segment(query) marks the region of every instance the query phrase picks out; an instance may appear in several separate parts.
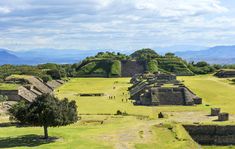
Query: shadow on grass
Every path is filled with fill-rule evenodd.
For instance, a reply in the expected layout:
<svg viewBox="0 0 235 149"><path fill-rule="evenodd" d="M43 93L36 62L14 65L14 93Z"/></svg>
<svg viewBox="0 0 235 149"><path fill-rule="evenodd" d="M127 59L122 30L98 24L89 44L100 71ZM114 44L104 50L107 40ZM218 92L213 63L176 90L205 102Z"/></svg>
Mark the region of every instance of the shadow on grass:
<svg viewBox="0 0 235 149"><path fill-rule="evenodd" d="M4 123L0 123L0 127L13 127L11 126L20 127L30 127L30 125L27 125L16 122L6 122Z"/></svg>
<svg viewBox="0 0 235 149"><path fill-rule="evenodd" d="M5 123L0 123L0 127L7 127L16 126L18 124L15 123L7 122Z"/></svg>
<svg viewBox="0 0 235 149"><path fill-rule="evenodd" d="M0 148L5 148L22 147L33 147L45 144L51 143L56 141L57 139L56 137L52 138L52 137L48 139L43 139L42 136L31 134L27 135L25 135L12 138L13 137L0 138Z"/></svg>

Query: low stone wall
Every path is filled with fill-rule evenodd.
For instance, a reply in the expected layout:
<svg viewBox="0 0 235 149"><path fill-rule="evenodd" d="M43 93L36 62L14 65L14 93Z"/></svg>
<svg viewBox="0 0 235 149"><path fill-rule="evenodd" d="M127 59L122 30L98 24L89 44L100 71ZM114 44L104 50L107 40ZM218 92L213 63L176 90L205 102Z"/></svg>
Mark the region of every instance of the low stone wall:
<svg viewBox="0 0 235 149"><path fill-rule="evenodd" d="M188 132L193 139L197 142L202 145L235 145L235 125L217 126L219 125L184 125L184 127Z"/></svg>
<svg viewBox="0 0 235 149"><path fill-rule="evenodd" d="M102 93L81 93L77 95L80 96L87 97L92 96L104 96L106 94Z"/></svg>
<svg viewBox="0 0 235 149"><path fill-rule="evenodd" d="M235 77L235 70L222 70L218 72L214 75L220 78L224 78Z"/></svg>
<svg viewBox="0 0 235 149"><path fill-rule="evenodd" d="M30 102L31 102L37 98L37 93L36 95L33 91L29 90L26 88L22 86L20 87L19 88L18 95L22 97L24 99Z"/></svg>
<svg viewBox="0 0 235 149"><path fill-rule="evenodd" d="M50 81L46 83L47 85L48 86L53 90L58 87L62 85L62 83L61 83L56 80L51 80L53 81Z"/></svg>
<svg viewBox="0 0 235 149"><path fill-rule="evenodd" d="M8 100L14 101L18 101L22 98L18 95L18 90L0 90L0 94L3 95L7 96L8 98Z"/></svg>

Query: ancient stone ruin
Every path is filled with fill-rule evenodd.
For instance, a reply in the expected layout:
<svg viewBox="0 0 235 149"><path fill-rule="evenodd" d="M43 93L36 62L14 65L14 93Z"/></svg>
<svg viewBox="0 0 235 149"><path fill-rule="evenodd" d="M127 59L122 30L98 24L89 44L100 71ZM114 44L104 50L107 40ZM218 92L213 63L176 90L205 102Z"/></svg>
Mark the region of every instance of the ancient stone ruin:
<svg viewBox="0 0 235 149"><path fill-rule="evenodd" d="M139 73L143 73L145 70L144 62L136 61L125 60L121 61L121 76L124 77L129 77Z"/></svg>
<svg viewBox="0 0 235 149"><path fill-rule="evenodd" d="M77 96L86 97L92 97L101 96L105 96L105 94L103 93L80 93L76 95L79 95Z"/></svg>
<svg viewBox="0 0 235 149"><path fill-rule="evenodd" d="M44 93L49 93L53 92L54 89L62 85L63 83L63 81L59 80L53 80L46 83L45 83L40 79L36 77L32 76L30 76L14 77L10 76L5 79L5 82L8 83L20 84L20 85L17 89L13 90L0 90L0 94L3 95L7 96L10 101L15 101L24 100L30 102L31 102L36 99L36 97L41 95Z"/></svg>
<svg viewBox="0 0 235 149"><path fill-rule="evenodd" d="M235 145L235 126L233 125L226 125L222 126L216 125L184 125L184 127L192 138L193 138L193 140L202 145Z"/></svg>
<svg viewBox="0 0 235 149"><path fill-rule="evenodd" d="M211 116L218 116L220 114L220 110L222 109L219 108L211 108Z"/></svg>
<svg viewBox="0 0 235 149"><path fill-rule="evenodd" d="M214 75L220 78L226 78L235 77L235 70L221 70Z"/></svg>
<svg viewBox="0 0 235 149"><path fill-rule="evenodd" d="M228 121L229 119L229 113L220 113L218 116L218 121Z"/></svg>
<svg viewBox="0 0 235 149"><path fill-rule="evenodd" d="M194 94L190 89L183 85L180 81L176 80L176 76L172 74L166 74L160 73L152 74L146 73L148 74L142 74L136 75L131 79L131 83L134 85L129 88L130 96L131 99L134 100L136 105L145 105L149 106L166 105L189 105L200 104L202 103L202 99Z"/></svg>

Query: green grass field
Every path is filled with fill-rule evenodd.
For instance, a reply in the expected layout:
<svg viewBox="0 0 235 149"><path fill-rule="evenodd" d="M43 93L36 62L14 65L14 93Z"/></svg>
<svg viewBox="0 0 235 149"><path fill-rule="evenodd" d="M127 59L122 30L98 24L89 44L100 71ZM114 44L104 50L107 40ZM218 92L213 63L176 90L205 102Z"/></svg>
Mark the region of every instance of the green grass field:
<svg viewBox="0 0 235 149"><path fill-rule="evenodd" d="M203 98L203 105L195 106L170 106L156 107L134 106L130 100L125 100L129 98L127 88L132 84L129 84L129 78L76 78L72 79L67 83L62 86L55 91L56 96L60 98L66 97L72 100L76 100L81 120L77 123L69 126L56 128L49 128L49 135L59 138L53 142L44 142L37 137L43 135L43 129L39 127L26 127L18 128L13 126L5 127L0 127L0 148L28 148L51 149L88 149L123 149L127 148L134 149L154 149L158 148L181 149L197 149L199 147L188 135L179 123L173 122L167 119L156 119L158 112L173 111L177 112L190 111L196 111L209 112L211 107L221 107L223 111L234 113L233 107L235 106L235 85L231 84L225 79L220 79L209 76L195 76L191 77L179 77L180 80L184 80L185 84L196 93ZM96 97L81 97L77 95L81 93L104 93L106 96ZM118 110L128 112L129 116L120 116L114 115ZM113 99L109 99L109 95L113 97ZM216 147L204 147L210 149ZM5 122L5 119L0 119ZM207 104L211 106L206 106ZM223 147L227 148L231 147Z"/></svg>
<svg viewBox="0 0 235 149"><path fill-rule="evenodd" d="M224 79L218 78L208 75L207 76L203 76L185 77L181 77L177 78L180 80L184 80L185 85L189 87L192 90L198 95L203 98L204 103L206 103L214 107L218 107L222 108L222 111L227 112L234 114L235 114L235 109L234 111L235 103L235 85L231 83L228 79Z"/></svg>
<svg viewBox="0 0 235 149"><path fill-rule="evenodd" d="M0 83L0 90L17 90L19 86L20 85L14 84L4 83Z"/></svg>

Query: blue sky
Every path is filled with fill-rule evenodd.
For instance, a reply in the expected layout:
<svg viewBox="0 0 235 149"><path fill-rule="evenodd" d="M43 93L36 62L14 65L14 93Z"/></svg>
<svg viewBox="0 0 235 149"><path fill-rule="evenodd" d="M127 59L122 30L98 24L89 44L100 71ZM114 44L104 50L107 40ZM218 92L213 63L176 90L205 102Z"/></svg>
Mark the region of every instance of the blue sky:
<svg viewBox="0 0 235 149"><path fill-rule="evenodd" d="M230 45L235 44L235 0L0 0L0 47L15 50L21 50L39 48L76 49L88 50L91 49L137 49L145 47L155 48L160 47L165 47L177 45L216 46L214 45Z"/></svg>

